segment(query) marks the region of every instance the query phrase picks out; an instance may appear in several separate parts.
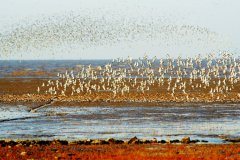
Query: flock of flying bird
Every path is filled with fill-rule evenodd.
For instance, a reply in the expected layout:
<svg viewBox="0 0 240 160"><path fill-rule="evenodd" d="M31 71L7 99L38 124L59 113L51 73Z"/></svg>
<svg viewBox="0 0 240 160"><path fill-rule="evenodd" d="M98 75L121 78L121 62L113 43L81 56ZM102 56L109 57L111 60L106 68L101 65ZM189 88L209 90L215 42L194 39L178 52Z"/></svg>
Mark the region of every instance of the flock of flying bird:
<svg viewBox="0 0 240 160"><path fill-rule="evenodd" d="M128 95L128 93L133 92L143 94L154 92L168 94L176 98L178 93L183 94L188 101L191 93L202 91L212 97L219 98L219 94L225 96L229 93L233 92L236 86L239 85L240 79L240 60L233 58L230 54L224 53L220 58L216 58L211 55L209 55L203 59L200 55L193 58L182 59L181 57L174 59L169 57L166 59L158 59L154 57L150 59L146 55L142 58L136 59L129 57L126 59L121 58L115 59L105 65L99 66L92 66L91 64L84 66L82 66L78 72L73 70L69 71L68 70L64 73L58 73L57 79L51 79L41 85L42 86L37 87L37 92L40 94L48 94L56 96L90 95L96 93L109 92L112 96L112 97ZM240 93L238 93L239 99L240 97Z"/></svg>
<svg viewBox="0 0 240 160"><path fill-rule="evenodd" d="M136 47L135 43L140 42L150 42L155 45L155 48L164 47L183 46L199 48L216 47L219 49L227 42L222 43L223 38L216 33L202 27L189 25L185 25L171 24L152 17L148 17L148 20L130 18L126 17L120 18L117 16L102 16L96 17L89 15L82 15L71 13L67 14L42 17L35 20L27 19L8 27L9 30L0 32L0 54L8 56L12 54L42 54L48 52L52 54L65 53L71 53L75 49L83 51L88 48L102 46L114 46L120 43L125 43L130 44L127 46ZM200 48L198 51L201 52Z"/></svg>

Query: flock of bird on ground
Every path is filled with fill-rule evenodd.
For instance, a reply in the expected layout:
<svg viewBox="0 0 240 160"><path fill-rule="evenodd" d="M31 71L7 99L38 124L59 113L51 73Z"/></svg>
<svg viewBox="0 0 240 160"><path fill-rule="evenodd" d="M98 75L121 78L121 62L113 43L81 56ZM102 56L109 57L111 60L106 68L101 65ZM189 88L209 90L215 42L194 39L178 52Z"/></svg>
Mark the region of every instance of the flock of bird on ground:
<svg viewBox="0 0 240 160"><path fill-rule="evenodd" d="M121 58L115 59L105 65L99 66L92 66L91 64L80 67L78 71L72 70L66 70L66 72L57 74L58 79L51 79L36 88L39 94L45 94L66 96L81 95L81 94L90 95L99 92L110 92L113 97L126 95L131 92L134 92L142 94L149 93L153 91L159 93L169 93L172 97L176 97L176 93L181 93L188 99L189 94L196 92L203 91L213 97L217 94L221 94L225 96L234 90L236 85L240 83L240 60L232 57L229 53L224 53L220 58L216 58L211 55L209 55L203 59L200 55L193 58L182 59L181 57L174 59L169 57L166 59L158 59L154 57L150 59L146 55L142 58L136 59L129 57L126 59Z"/></svg>

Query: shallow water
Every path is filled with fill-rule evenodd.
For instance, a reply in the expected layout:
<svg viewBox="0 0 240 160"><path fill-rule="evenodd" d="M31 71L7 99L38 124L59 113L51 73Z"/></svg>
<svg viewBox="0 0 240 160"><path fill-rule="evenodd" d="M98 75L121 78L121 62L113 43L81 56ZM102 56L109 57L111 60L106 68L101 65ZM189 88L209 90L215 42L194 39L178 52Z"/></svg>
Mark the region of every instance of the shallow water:
<svg viewBox="0 0 240 160"><path fill-rule="evenodd" d="M192 139L207 140L212 143L223 143L224 141L215 135L240 136L240 104L234 105L211 105L195 107L187 106L189 107L126 107L66 107L62 106L58 107L49 107L40 109L37 113L28 113L29 108L25 106L12 106L0 105L0 139L10 138L13 139L57 139L55 138L71 140L92 138L93 139L106 139L111 137L121 139L126 139L134 137L152 139L150 138L165 139L179 139L185 136L190 136Z"/></svg>

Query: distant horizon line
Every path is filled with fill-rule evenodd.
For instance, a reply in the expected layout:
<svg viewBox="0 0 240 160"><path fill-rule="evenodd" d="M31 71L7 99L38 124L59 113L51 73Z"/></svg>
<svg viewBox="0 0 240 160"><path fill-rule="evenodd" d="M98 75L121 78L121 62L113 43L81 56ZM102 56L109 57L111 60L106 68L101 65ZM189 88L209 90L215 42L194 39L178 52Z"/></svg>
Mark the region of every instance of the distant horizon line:
<svg viewBox="0 0 240 160"><path fill-rule="evenodd" d="M0 61L80 61L78 60L82 61L83 60L83 61L87 60L92 61L110 60L116 60L119 58L111 58L113 59L0 59ZM140 57L138 58L132 58L132 60L139 60L137 59L142 58L144 57ZM238 60L240 59L240 57L231 57L229 58L234 58ZM155 60L166 59L170 59L168 58L158 58ZM221 59L221 57L213 57L213 59ZM181 59L196 58L194 57L188 57L186 58L181 58ZM153 59L153 57L149 57L151 58L147 58L149 59ZM179 59L177 58L169 58L172 59ZM207 57L202 57L202 59L204 59ZM122 58L125 60L128 58ZM122 59L121 57L120 59Z"/></svg>

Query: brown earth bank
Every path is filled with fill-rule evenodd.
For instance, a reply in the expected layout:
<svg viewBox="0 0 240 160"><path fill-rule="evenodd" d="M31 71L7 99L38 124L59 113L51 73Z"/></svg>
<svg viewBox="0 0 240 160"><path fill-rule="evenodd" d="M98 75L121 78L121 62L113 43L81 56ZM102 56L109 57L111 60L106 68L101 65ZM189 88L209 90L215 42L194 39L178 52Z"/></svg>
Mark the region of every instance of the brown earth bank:
<svg viewBox="0 0 240 160"><path fill-rule="evenodd" d="M120 106L124 105L137 106L165 106L173 104L181 106L184 105L197 105L203 103L210 103L208 104L217 103L240 103L240 87L238 83L232 91L224 94L217 93L212 97L206 90L199 88L188 92L188 97L186 100L186 95L180 92L176 92L174 97L169 93L167 91L166 87L163 86L160 90L156 88L158 87L152 86L148 92L142 93L135 91L131 91L123 95L119 94L113 96L113 93L109 91L96 92L90 93L82 93L74 95L66 94L65 96L61 95L55 95L45 94L42 90L38 95L37 91L37 87L44 83L48 81L47 79L8 78L2 78L0 81L0 103L10 103L27 104L38 105L42 103L46 103L52 99L56 101L53 105L66 105L89 106Z"/></svg>
<svg viewBox="0 0 240 160"><path fill-rule="evenodd" d="M19 160L24 159L77 159L81 160L88 159L102 159L106 160L111 159L120 159L118 160L135 159L139 160L142 159L166 159L170 160L174 159L181 160L193 160L197 159L202 160L218 160L223 159L236 160L240 159L240 144L160 144L156 143L146 144L116 144L106 145L102 144L98 145L87 145L60 143L51 143L49 144L29 144L31 145L22 144L2 146L0 148L0 159L4 160L9 159L13 160L15 159Z"/></svg>

